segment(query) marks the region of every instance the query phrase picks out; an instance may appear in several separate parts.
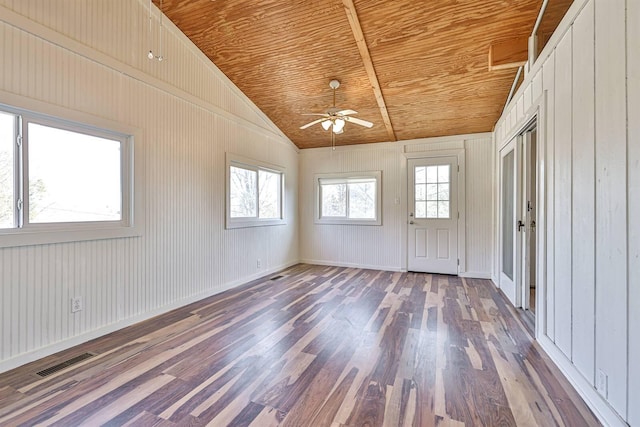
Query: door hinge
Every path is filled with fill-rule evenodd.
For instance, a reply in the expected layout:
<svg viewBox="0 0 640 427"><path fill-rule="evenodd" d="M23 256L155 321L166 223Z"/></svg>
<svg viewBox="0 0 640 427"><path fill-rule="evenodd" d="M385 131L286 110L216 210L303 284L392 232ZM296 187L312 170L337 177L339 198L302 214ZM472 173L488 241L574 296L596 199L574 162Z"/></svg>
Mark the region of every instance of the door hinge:
<svg viewBox="0 0 640 427"><path fill-rule="evenodd" d="M457 168L457 172L460 172L460 167L458 164Z"/></svg>
<svg viewBox="0 0 640 427"><path fill-rule="evenodd" d="M458 257L457 262L458 267L460 265L460 261Z"/></svg>
<svg viewBox="0 0 640 427"><path fill-rule="evenodd" d="M457 217L459 220L460 216L459 211L457 214Z"/></svg>

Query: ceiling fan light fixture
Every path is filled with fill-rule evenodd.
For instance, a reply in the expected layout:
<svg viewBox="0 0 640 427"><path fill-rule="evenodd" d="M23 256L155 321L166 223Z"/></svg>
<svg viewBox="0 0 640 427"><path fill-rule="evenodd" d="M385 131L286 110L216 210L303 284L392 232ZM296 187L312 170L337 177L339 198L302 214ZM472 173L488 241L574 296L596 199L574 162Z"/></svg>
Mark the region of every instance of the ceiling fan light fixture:
<svg viewBox="0 0 640 427"><path fill-rule="evenodd" d="M332 122L330 120L326 120L322 122L321 121L321 125L325 131L329 130L330 126L331 128Z"/></svg>
<svg viewBox="0 0 640 427"><path fill-rule="evenodd" d="M342 132L345 125L345 120L341 118L337 118L339 119L335 119L334 123L333 128L334 133L338 134Z"/></svg>

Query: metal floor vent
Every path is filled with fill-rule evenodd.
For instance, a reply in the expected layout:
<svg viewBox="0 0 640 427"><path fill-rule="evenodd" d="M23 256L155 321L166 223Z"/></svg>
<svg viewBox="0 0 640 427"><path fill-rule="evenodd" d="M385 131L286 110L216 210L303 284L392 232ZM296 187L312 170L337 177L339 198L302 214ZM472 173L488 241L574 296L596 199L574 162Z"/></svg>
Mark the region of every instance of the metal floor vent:
<svg viewBox="0 0 640 427"><path fill-rule="evenodd" d="M73 358L69 359L54 366L45 369L36 373L38 376L45 377L55 373L67 368L68 367L81 362L85 360L94 356L94 354L90 353L85 353L80 355Z"/></svg>
<svg viewBox="0 0 640 427"><path fill-rule="evenodd" d="M270 280L277 280L284 277L283 275L276 275L278 276L271 277Z"/></svg>

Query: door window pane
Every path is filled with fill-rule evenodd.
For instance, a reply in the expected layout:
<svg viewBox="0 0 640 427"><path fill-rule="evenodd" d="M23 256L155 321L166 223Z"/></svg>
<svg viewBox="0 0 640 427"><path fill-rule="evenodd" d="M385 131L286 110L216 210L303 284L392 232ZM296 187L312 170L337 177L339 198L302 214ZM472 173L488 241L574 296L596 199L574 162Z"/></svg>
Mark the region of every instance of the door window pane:
<svg viewBox="0 0 640 427"><path fill-rule="evenodd" d="M416 177L414 189L415 211L415 218L439 219L450 219L450 165L445 165L441 165L421 167L416 167L414 172ZM426 178L426 185L418 181L418 179ZM419 202L427 200L427 204L421 205Z"/></svg>
<svg viewBox="0 0 640 427"><path fill-rule="evenodd" d="M29 222L34 223L82 222L101 221L118 221L122 219L121 142L99 137L33 123L29 123L28 128L29 141L28 145L29 167L28 192L29 202Z"/></svg>
<svg viewBox="0 0 640 427"><path fill-rule="evenodd" d="M16 118L13 114L0 113L0 228L13 228L15 225L15 206L17 198L15 192L15 169L14 148L16 145L15 139L16 135L15 128Z"/></svg>

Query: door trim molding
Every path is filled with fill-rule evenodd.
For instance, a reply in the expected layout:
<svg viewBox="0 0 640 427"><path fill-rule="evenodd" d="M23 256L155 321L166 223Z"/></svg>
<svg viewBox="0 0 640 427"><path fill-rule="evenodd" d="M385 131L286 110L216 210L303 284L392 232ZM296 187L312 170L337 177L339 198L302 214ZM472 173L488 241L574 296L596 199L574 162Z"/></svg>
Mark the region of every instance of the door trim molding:
<svg viewBox="0 0 640 427"><path fill-rule="evenodd" d="M457 223L458 257L459 261L458 270L458 275L466 274L466 176L465 153L464 144L461 148L449 149L439 149L415 152L404 153L404 198L405 202L402 209L403 215L405 219L402 223L402 238L404 251L403 262L403 269L406 271L408 267L408 191L409 180L408 161L411 159L417 159L447 157L456 157L459 169L458 174L457 197L459 217Z"/></svg>

